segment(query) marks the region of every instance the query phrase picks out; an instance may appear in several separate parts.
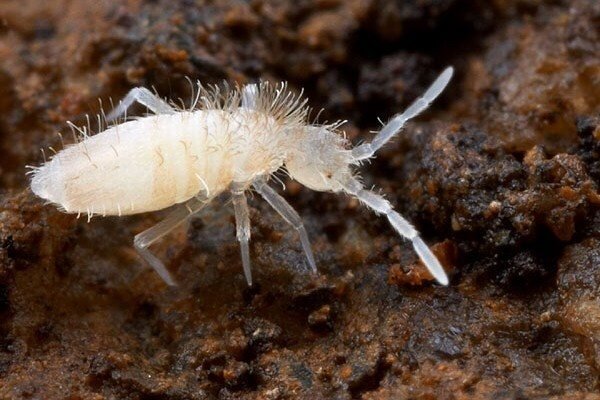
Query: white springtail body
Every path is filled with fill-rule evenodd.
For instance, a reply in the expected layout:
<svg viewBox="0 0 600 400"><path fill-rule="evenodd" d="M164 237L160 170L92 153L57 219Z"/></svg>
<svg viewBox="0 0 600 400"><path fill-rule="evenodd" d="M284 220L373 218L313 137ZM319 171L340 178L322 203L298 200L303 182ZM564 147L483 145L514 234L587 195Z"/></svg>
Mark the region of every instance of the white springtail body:
<svg viewBox="0 0 600 400"><path fill-rule="evenodd" d="M83 213L93 209L96 214L104 211L106 215L118 215L120 206L122 215L159 210L188 200L202 191L213 194L219 194L228 188L232 182L250 181L258 175L268 174L279 168L283 161L281 155L269 151L273 142L270 136L260 132L272 132L274 121L255 115L255 111L239 110L234 117L219 110L201 110L159 115L126 122L112 127L77 144L72 145L60 152L34 174L31 185L33 191L40 196L57 204L70 213Z"/></svg>
<svg viewBox="0 0 600 400"><path fill-rule="evenodd" d="M252 284L249 252L250 222L245 192L252 187L290 224L297 230L310 268L316 273L316 266L305 229L299 216L289 204L267 184L269 177L280 168L286 168L291 177L313 190L348 193L379 214L384 214L397 232L411 241L418 255L438 282L446 286L448 279L438 260L420 238L417 231L393 209L390 203L379 195L364 188L354 175L353 166L370 157L402 129L406 121L422 112L443 90L452 76L453 68L447 68L419 100L389 122L372 141L354 148L336 131L340 124L316 125L307 122L308 112L306 101L288 91L285 84L275 86L265 82L226 90L200 88L190 110L176 109L144 88L134 88L105 119L111 123L126 113L128 107L137 101L155 114L115 124L96 135L86 136L81 142L67 146L50 160L32 171L31 189L37 195L55 204L65 212L92 215L125 215L159 210L178 204L165 220L136 236L134 242L136 249L168 284L174 285L175 281L161 261L147 250L150 245L204 207L211 199L228 190L232 197L244 271L248 284Z"/></svg>

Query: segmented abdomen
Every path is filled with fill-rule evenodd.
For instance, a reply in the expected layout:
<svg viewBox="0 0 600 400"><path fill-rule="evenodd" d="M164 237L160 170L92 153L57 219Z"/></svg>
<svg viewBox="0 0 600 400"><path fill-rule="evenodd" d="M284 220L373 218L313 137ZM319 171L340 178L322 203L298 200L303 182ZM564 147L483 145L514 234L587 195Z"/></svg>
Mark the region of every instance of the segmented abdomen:
<svg viewBox="0 0 600 400"><path fill-rule="evenodd" d="M66 148L35 172L31 184L32 190L39 196L59 205L67 212L112 215L123 215L158 210L187 200L201 191L208 191L212 195L217 194L227 188L238 172L240 158L249 160L246 142L254 128L245 121L238 122L224 111L210 110L147 117L115 126L79 143ZM256 123L257 119L252 117L251 122Z"/></svg>

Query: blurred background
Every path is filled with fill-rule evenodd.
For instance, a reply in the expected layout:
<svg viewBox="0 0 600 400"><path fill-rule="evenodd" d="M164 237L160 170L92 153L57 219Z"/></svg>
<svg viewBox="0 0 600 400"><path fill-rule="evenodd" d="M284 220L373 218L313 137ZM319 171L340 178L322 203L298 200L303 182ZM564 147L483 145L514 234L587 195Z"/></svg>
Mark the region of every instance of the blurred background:
<svg viewBox="0 0 600 400"><path fill-rule="evenodd" d="M600 195L600 2L593 0L332 0L166 1L1 0L0 5L0 397L14 399L208 399L361 398L365 399L544 398L592 399L600 395ZM116 100L134 86L154 87L162 97L190 99L188 78L205 83L287 81L295 91L303 88L320 121L349 120L343 128L353 143L369 138L384 120L408 106L448 64L458 72L443 96L361 171L367 185L379 186L396 208L418 227L452 276L449 288L436 287L410 248L389 226L351 199L308 190L290 181L282 192L304 218L321 273L317 278L302 274L303 256L295 234L262 201L251 201L252 251L256 288L245 287L229 204L215 204L202 216L152 247L182 285L170 289L134 255L132 237L161 219L162 213L121 218L95 218L90 224L45 205L29 191L25 165L44 161L39 149L62 148L57 131L71 137L65 121L79 123Z"/></svg>

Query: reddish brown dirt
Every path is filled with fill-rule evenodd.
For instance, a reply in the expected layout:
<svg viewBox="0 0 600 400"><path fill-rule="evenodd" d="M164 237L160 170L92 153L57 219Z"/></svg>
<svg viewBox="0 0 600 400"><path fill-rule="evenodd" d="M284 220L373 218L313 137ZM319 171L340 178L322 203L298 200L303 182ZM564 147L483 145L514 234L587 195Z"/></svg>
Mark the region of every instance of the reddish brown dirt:
<svg viewBox="0 0 600 400"><path fill-rule="evenodd" d="M593 0L447 0L403 1L371 0L233 1L169 0L77 1L2 0L0 8L0 397L8 399L284 399L288 398L439 399L600 399L600 89L600 2ZM289 81L293 88L304 87L313 107L326 109L320 120L349 119L346 131L354 142L368 137L378 116L385 118L406 106L444 66L452 64L459 72L445 95L362 171L367 183L380 186L399 210L417 225L453 276L449 288L434 286L411 250L385 223L346 197L312 192L290 182L286 195L305 220L321 272L317 278L297 273L304 263L295 234L262 201L252 200L252 253L256 286L248 290L243 278L229 207L215 207L153 248L182 284L169 289L137 257L131 247L132 236L157 221L162 213L125 218L96 218L89 224L44 205L27 188L25 165L41 162L40 147L60 147L57 131L65 131L65 120L82 122L84 114L98 112L97 99L120 98L131 86L154 86L161 95L188 98L186 76L206 82L246 82L258 78Z"/></svg>

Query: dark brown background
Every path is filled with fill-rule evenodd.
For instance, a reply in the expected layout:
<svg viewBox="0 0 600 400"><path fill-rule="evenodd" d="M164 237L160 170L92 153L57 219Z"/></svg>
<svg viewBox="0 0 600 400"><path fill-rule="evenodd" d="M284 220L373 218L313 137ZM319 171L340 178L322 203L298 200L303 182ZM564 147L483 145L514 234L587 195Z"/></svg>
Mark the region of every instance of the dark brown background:
<svg viewBox="0 0 600 400"><path fill-rule="evenodd" d="M137 399L284 398L447 399L600 398L600 197L597 191L600 173L600 2L593 0L434 0L410 1L359 0L243 1L132 1L1 0L0 9L0 390L1 398ZM98 112L97 99L119 98L135 85L154 86L162 96L189 98L186 76L206 82L232 81L242 83L258 78L289 81L294 89L305 88L311 106L325 109L320 120L349 119L344 129L355 143L377 128L377 117L386 118L406 107L446 65L454 65L458 73L443 97L362 171L367 183L381 187L395 206L419 228L453 276L449 288L433 286L410 248L386 223L347 197L313 192L291 183L285 195L301 214L311 237L321 274L317 279L294 272L304 265L296 234L256 197L251 204L255 289L245 286L230 207L216 204L207 213L152 248L183 284L170 289L134 255L131 237L159 220L162 213L125 218L95 218L90 224L45 205L28 190L24 166L41 162L40 147L60 147L56 131L67 132L65 120L84 121L84 114Z"/></svg>

